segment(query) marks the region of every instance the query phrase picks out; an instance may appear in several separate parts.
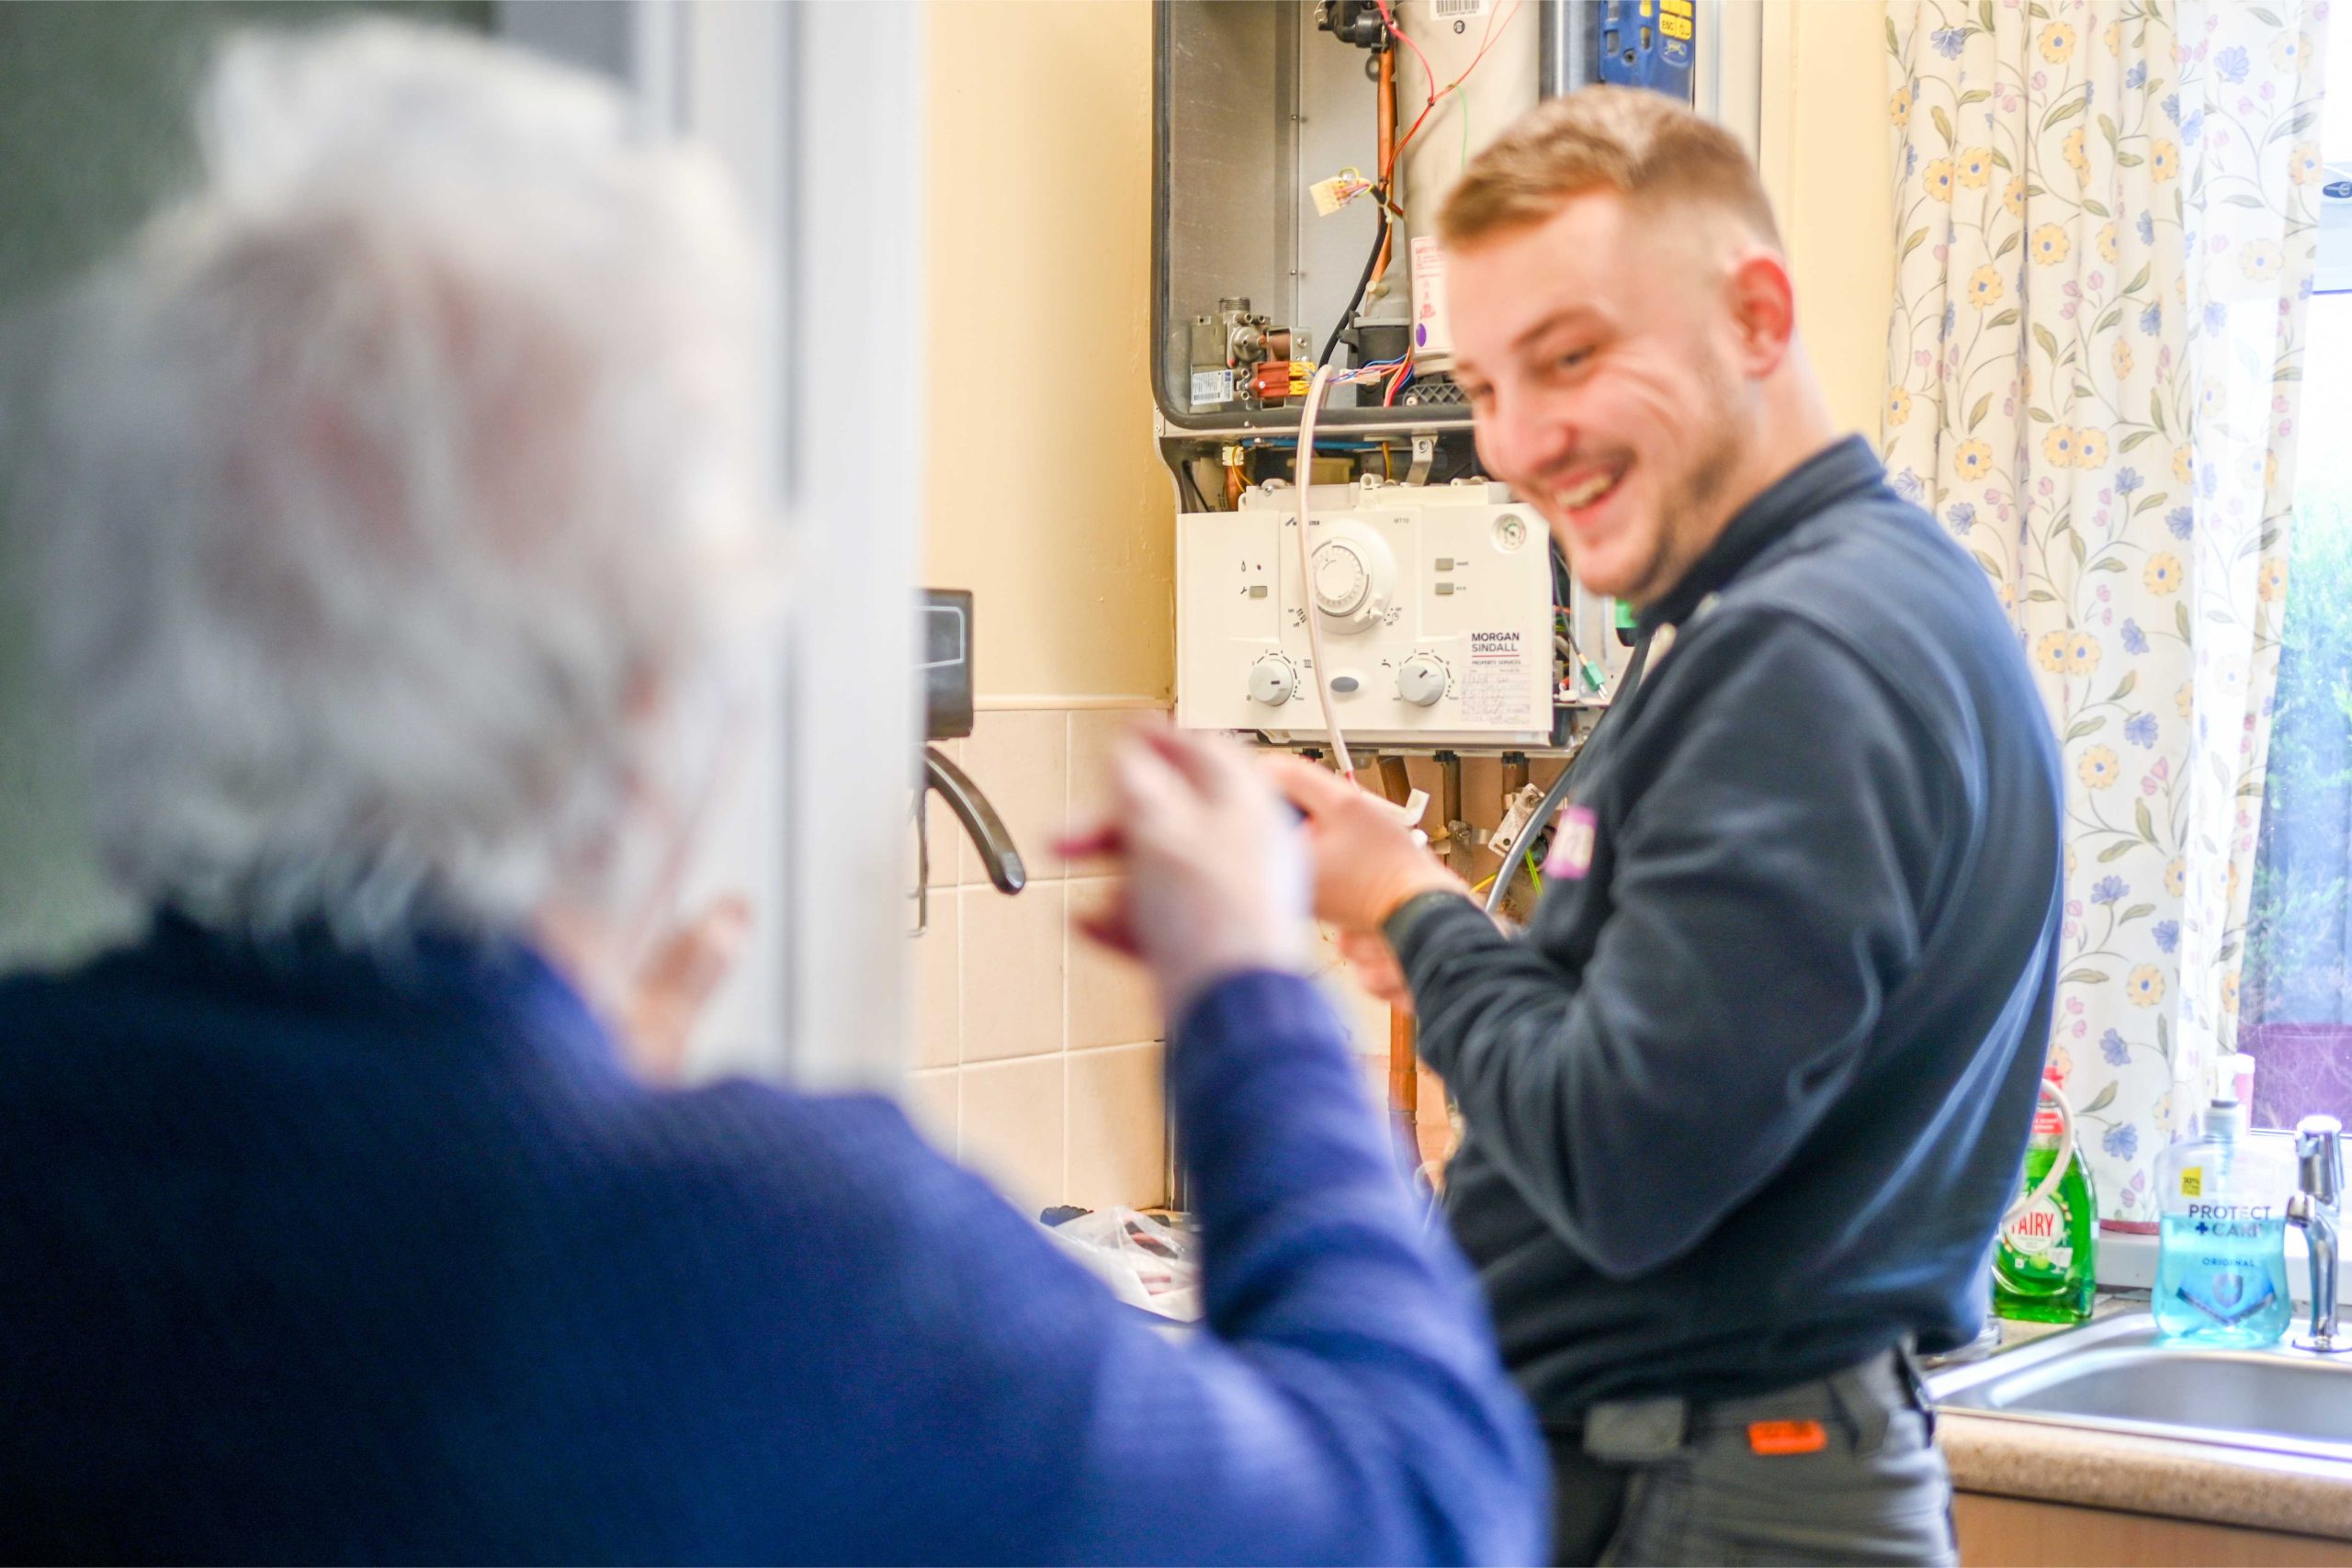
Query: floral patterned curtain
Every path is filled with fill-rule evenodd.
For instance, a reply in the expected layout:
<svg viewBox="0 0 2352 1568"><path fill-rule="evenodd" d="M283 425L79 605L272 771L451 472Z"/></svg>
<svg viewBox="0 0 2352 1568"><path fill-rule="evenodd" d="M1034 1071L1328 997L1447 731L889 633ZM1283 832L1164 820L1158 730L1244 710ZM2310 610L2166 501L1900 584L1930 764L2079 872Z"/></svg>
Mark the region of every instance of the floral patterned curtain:
<svg viewBox="0 0 2352 1568"><path fill-rule="evenodd" d="M2064 743L2067 773L2064 963L2052 1041L2108 1221L2135 1229L2154 1221L2147 1169L2202 1105L2214 1055L2234 1043L2236 994L2284 591L2303 310L2312 275L2325 0L1888 0L1899 262L1882 451L1899 488L1929 508L1984 567L2013 616Z"/></svg>

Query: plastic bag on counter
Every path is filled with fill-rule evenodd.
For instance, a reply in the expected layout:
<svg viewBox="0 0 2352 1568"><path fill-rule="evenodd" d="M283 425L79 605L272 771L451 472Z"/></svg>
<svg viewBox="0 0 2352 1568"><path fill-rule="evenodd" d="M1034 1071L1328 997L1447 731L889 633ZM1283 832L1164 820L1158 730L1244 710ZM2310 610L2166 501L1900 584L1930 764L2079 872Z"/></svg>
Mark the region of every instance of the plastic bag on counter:
<svg viewBox="0 0 2352 1568"><path fill-rule="evenodd" d="M1196 1322L1202 1314L1198 1237L1183 1218L1114 1207L1086 1213L1046 1227L1046 1235L1105 1282L1119 1300L1151 1313L1181 1322Z"/></svg>

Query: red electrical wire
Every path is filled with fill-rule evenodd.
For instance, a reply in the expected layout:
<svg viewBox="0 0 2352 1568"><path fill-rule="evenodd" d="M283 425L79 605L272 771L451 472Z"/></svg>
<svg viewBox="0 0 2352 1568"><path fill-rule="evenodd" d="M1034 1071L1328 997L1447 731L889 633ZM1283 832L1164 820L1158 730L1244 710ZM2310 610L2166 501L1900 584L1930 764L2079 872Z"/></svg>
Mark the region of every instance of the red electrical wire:
<svg viewBox="0 0 2352 1568"><path fill-rule="evenodd" d="M1442 90L1435 89L1434 75L1419 48L1396 28L1385 0L1378 0L1384 17L1395 35L1408 43L1421 60L1425 74L1432 89L1427 103L1402 138L1398 139L1392 155L1392 163L1402 158L1404 152L1443 96L1460 86L1476 70L1493 43L1509 26L1520 6L1521 0L1513 0L1507 12L1488 12L1488 30L1483 32L1480 47L1462 73ZM1494 20L1498 13L1503 17L1498 28Z"/></svg>
<svg viewBox="0 0 2352 1568"><path fill-rule="evenodd" d="M1408 355L1399 366L1395 375L1391 378L1382 404L1384 408L1393 406L1395 399L1402 385L1412 375L1413 358Z"/></svg>
<svg viewBox="0 0 2352 1568"><path fill-rule="evenodd" d="M1425 80L1430 90L1423 113L1437 101L1434 73L1426 56L1418 44L1397 26L1388 0L1374 0L1385 22L1393 36L1407 45L1420 62L1424 72Z"/></svg>

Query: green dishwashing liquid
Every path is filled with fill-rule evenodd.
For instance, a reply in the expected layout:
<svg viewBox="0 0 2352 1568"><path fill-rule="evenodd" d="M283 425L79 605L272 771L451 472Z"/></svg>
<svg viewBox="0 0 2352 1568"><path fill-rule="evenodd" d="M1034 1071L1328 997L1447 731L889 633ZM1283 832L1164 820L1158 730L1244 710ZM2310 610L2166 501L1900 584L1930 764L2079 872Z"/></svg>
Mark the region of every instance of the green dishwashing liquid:
<svg viewBox="0 0 2352 1568"><path fill-rule="evenodd" d="M2019 1197L2040 1189L2054 1165L2063 1158L2068 1168L2052 1190L2004 1218L1996 1249L1993 1272L1995 1313L2007 1319L2067 1324L2084 1322L2090 1316L2095 1298L2096 1204L2087 1170L2072 1136L2071 1119L2051 1101L2064 1102L2054 1080L2046 1080L2025 1163Z"/></svg>

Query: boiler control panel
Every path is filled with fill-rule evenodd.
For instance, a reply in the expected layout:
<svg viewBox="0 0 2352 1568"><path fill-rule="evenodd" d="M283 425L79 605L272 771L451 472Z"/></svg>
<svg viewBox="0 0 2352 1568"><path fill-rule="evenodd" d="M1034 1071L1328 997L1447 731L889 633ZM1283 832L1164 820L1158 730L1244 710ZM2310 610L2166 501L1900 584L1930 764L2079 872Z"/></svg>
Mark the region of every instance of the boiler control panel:
<svg viewBox="0 0 2352 1568"><path fill-rule="evenodd" d="M1178 725L1193 728L1258 731L1277 743L1312 743L1325 733L1314 682L1322 676L1350 742L1389 747L1542 747L1552 742L1555 692L1554 584L1545 524L1499 483L1401 486L1372 479L1315 487L1303 571L1296 491L1282 486L1249 489L1235 510L1186 513L1178 519ZM1316 671L1308 616L1319 617L1328 671Z"/></svg>

